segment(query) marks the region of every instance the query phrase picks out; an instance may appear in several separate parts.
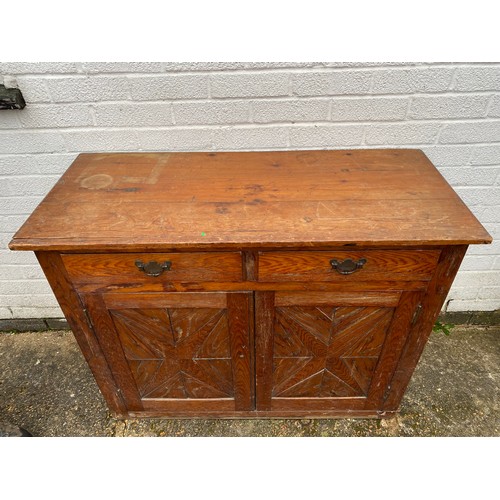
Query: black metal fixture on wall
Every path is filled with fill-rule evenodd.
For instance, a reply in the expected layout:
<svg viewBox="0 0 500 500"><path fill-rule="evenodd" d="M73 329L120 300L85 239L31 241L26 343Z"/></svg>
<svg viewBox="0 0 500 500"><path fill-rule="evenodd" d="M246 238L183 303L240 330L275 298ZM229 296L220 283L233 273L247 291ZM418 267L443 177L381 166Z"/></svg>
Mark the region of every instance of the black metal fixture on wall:
<svg viewBox="0 0 500 500"><path fill-rule="evenodd" d="M0 85L0 110L11 109L23 109L26 105L25 101L20 90L16 88L6 88L5 85Z"/></svg>

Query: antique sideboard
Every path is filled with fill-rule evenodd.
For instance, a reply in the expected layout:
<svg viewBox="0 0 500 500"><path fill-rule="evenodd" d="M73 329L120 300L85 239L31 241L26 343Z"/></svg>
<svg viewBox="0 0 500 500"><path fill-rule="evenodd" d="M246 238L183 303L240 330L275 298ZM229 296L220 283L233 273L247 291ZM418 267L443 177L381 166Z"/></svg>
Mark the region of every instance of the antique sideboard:
<svg viewBox="0 0 500 500"><path fill-rule="evenodd" d="M179 153L120 153L80 154L14 237L10 249L34 251L112 413L118 417L167 416L174 417L388 417L396 411L469 244L489 243L492 239L421 150L406 149L365 150Z"/></svg>

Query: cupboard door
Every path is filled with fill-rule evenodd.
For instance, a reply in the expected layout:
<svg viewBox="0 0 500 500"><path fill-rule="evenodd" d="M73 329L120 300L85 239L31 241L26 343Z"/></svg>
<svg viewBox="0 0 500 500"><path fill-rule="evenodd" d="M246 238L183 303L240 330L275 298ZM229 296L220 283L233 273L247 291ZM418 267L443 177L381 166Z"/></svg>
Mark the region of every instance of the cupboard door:
<svg viewBox="0 0 500 500"><path fill-rule="evenodd" d="M215 293L116 293L88 294L82 297L86 305L94 330L130 412L161 412L165 414L202 414L253 409L250 337L252 302L250 293Z"/></svg>
<svg viewBox="0 0 500 500"><path fill-rule="evenodd" d="M404 344L420 295L414 292L375 293L371 292L341 293L315 292L256 292L256 408L261 411L284 412L308 411L319 414L344 410L373 411L380 408L389 388L389 384Z"/></svg>

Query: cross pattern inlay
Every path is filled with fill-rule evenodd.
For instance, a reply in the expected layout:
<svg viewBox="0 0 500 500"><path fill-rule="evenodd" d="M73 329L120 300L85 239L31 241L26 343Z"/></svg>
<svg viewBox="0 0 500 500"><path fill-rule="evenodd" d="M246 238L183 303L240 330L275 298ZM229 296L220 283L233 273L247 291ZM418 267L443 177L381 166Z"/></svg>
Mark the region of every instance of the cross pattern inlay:
<svg viewBox="0 0 500 500"><path fill-rule="evenodd" d="M369 385L378 360L393 313L393 308L367 307L328 307L289 306L276 308L273 365L273 397L366 397L369 389Z"/></svg>
<svg viewBox="0 0 500 500"><path fill-rule="evenodd" d="M177 308L167 309L123 309L110 311L118 333L127 360L141 396L145 398L232 398L234 393L231 367L230 345L226 309L196 308Z"/></svg>

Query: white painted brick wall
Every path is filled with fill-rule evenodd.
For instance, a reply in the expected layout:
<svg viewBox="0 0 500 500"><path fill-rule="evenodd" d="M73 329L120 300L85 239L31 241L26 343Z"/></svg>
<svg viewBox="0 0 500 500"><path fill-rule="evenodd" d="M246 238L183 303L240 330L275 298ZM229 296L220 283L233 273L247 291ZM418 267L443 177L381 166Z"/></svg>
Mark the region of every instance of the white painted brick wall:
<svg viewBox="0 0 500 500"><path fill-rule="evenodd" d="M52 102L57 103L82 102L97 102L109 100L126 100L130 99L130 86L133 84L124 76L104 76L96 75L94 76L70 76L47 78L45 81Z"/></svg>
<svg viewBox="0 0 500 500"><path fill-rule="evenodd" d="M330 113L330 100L326 99L306 99L308 100L293 99L275 100L273 101L262 99L251 102L252 118L255 123L261 123L306 122L320 122L327 121Z"/></svg>
<svg viewBox="0 0 500 500"><path fill-rule="evenodd" d="M463 65L456 70L454 83L452 87L453 90L462 91L500 91L500 67L497 63L493 65Z"/></svg>
<svg viewBox="0 0 500 500"><path fill-rule="evenodd" d="M488 104L491 99L490 95L473 95L431 96L415 96L412 100L411 107L408 114L408 118L419 120L436 119L469 118L481 118L485 116L486 111Z"/></svg>
<svg viewBox="0 0 500 500"><path fill-rule="evenodd" d="M133 103L129 102L109 103L104 102L97 104L91 108L95 118L95 123L96 127L127 127L134 128L139 123L144 127L169 126L174 124L172 113L172 104L169 102L147 102Z"/></svg>
<svg viewBox="0 0 500 500"><path fill-rule="evenodd" d="M471 246L447 301L448 311L490 310L500 308L500 63L453 63L203 62L166 63L156 62L48 62L28 63L0 62L0 83L19 86L28 105L23 111L0 111L0 318L21 317L58 317L61 313L33 254L29 252L10 252L7 247L12 235L80 152L109 151L150 151L308 149L415 147L422 148L495 239L493 245Z"/></svg>
<svg viewBox="0 0 500 500"><path fill-rule="evenodd" d="M7 112L18 117L22 127L26 129L51 128L80 127L88 127L93 125L93 122L90 105L86 104L61 104L57 105L51 104L35 104L25 108L22 113L12 110Z"/></svg>
<svg viewBox="0 0 500 500"><path fill-rule="evenodd" d="M500 117L500 95L494 95L491 100L491 103L490 108L488 114L489 117L493 117L496 118Z"/></svg>
<svg viewBox="0 0 500 500"><path fill-rule="evenodd" d="M409 97L370 97L357 98L353 97L343 98L338 98L332 101L331 106L331 121L337 122L354 121L400 121L405 119L410 101Z"/></svg>
<svg viewBox="0 0 500 500"><path fill-rule="evenodd" d="M313 72L300 72L291 75L292 89L293 95L302 96L322 96L345 95L356 95L370 94L370 88L372 84L373 76L373 71L358 70L340 71L329 70L331 71Z"/></svg>
<svg viewBox="0 0 500 500"><path fill-rule="evenodd" d="M327 149L331 147L330 145L334 144L338 147L349 147L356 146L363 142L364 127L360 125L345 124L325 125L311 125L307 124L291 128L289 132L290 136L290 146L293 148L303 149L320 148Z"/></svg>
<svg viewBox="0 0 500 500"><path fill-rule="evenodd" d="M445 125L441 132L440 138L440 142L444 144L449 143L455 144L464 143L473 143L496 142L500 136L500 120L486 120L482 121L470 121L455 123L449 123Z"/></svg>
<svg viewBox="0 0 500 500"><path fill-rule="evenodd" d="M384 71L375 71L373 74L373 80L371 89L371 93L376 94L408 94L423 93L446 92L450 87L454 71L453 67L428 67L430 68L392 69Z"/></svg>
<svg viewBox="0 0 500 500"><path fill-rule="evenodd" d="M238 124L244 124L249 122L250 102L245 100L217 101L200 101L172 103L172 112L173 120L176 125L213 125Z"/></svg>
<svg viewBox="0 0 500 500"><path fill-rule="evenodd" d="M163 75L154 75L132 76L128 77L129 91L134 100L144 101L157 100L191 99L208 98L209 90L209 75L187 74L189 75L176 74L174 75L167 74ZM122 76L121 79L126 80Z"/></svg>
<svg viewBox="0 0 500 500"><path fill-rule="evenodd" d="M290 74L281 72L250 72L246 73L220 73L211 75L210 80L211 97L216 98L266 97L273 97L286 96L290 93L289 88Z"/></svg>

